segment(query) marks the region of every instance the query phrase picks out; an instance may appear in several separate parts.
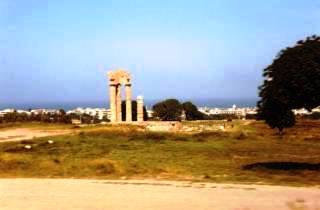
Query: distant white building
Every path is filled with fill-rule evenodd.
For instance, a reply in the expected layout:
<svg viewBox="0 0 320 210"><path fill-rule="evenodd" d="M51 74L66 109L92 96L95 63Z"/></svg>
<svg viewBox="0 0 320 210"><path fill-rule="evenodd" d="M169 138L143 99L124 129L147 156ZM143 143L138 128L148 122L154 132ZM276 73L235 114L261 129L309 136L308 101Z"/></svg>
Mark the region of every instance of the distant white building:
<svg viewBox="0 0 320 210"><path fill-rule="evenodd" d="M148 118L152 118L153 116L153 112L154 114L153 110L147 110L147 114Z"/></svg>
<svg viewBox="0 0 320 210"><path fill-rule="evenodd" d="M248 108L250 107L244 108L238 108L236 107L238 106L234 105L230 108L216 108L200 107L197 109L201 112L207 115L220 115L224 114L241 116L245 116L248 114L256 114L257 112L257 108Z"/></svg>
<svg viewBox="0 0 320 210"><path fill-rule="evenodd" d="M320 112L320 106L318 107L313 109L312 112Z"/></svg>
<svg viewBox="0 0 320 210"><path fill-rule="evenodd" d="M297 115L309 115L315 112L320 112L320 106L316 108L315 108L310 111L308 111L308 110L304 108L300 109L297 109L293 110L294 114Z"/></svg>
<svg viewBox="0 0 320 210"><path fill-rule="evenodd" d="M5 109L0 112L6 114L8 113L12 113L16 111L15 109Z"/></svg>
<svg viewBox="0 0 320 210"><path fill-rule="evenodd" d="M309 115L313 112L310 112L306 109L302 108L303 109L294 109L293 112L295 115Z"/></svg>
<svg viewBox="0 0 320 210"><path fill-rule="evenodd" d="M17 110L17 113L21 114L25 113L23 114L31 115L31 112L23 110Z"/></svg>
<svg viewBox="0 0 320 210"><path fill-rule="evenodd" d="M109 109L101 108L76 108L76 109L68 111L67 114L76 114L80 115L83 114L87 114L93 117L96 117L101 120L106 116L108 120L109 118L110 120L111 114Z"/></svg>
<svg viewBox="0 0 320 210"><path fill-rule="evenodd" d="M6 114L15 112L17 110L13 109L5 109L1 111L0 112L0 117L4 117Z"/></svg>

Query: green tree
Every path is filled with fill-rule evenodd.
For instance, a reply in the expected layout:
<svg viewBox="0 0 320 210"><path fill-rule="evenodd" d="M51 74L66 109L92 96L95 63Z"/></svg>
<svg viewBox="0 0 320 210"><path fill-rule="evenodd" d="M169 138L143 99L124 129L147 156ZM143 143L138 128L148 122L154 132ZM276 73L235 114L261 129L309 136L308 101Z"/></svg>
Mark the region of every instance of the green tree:
<svg viewBox="0 0 320 210"><path fill-rule="evenodd" d="M109 120L108 116L103 116L102 120L100 121L105 122L110 122L110 118Z"/></svg>
<svg viewBox="0 0 320 210"><path fill-rule="evenodd" d="M66 111L63 109L59 109L59 114L63 116L66 115Z"/></svg>
<svg viewBox="0 0 320 210"><path fill-rule="evenodd" d="M92 124L93 122L93 117L88 114L81 114L81 122L84 124Z"/></svg>
<svg viewBox="0 0 320 210"><path fill-rule="evenodd" d="M183 108L181 104L178 100L174 99L168 99L154 105L153 108L153 116L163 121L180 121L181 119L182 112Z"/></svg>
<svg viewBox="0 0 320 210"><path fill-rule="evenodd" d="M43 122L47 122L47 123L51 122L51 119L49 118L51 118L49 114L45 113L42 113L41 116L41 121Z"/></svg>
<svg viewBox="0 0 320 210"><path fill-rule="evenodd" d="M184 102L182 105L184 111L186 116L186 120L203 120L204 118L204 114L198 111L197 105L196 107L192 102L188 101L189 102Z"/></svg>
<svg viewBox="0 0 320 210"><path fill-rule="evenodd" d="M295 122L295 117L293 112L284 105L275 101L271 99L266 99L263 106L259 108L258 113L258 119L263 119L272 129L277 128L280 134L282 134L284 128L286 128L294 126Z"/></svg>
<svg viewBox="0 0 320 210"><path fill-rule="evenodd" d="M259 119L263 119L272 128L278 128L280 132L287 127L292 127L295 123L295 118L291 110L294 109L305 108L309 110L320 105L320 36L312 36L300 41L293 47L286 48L280 52L271 65L264 69L263 75L265 78L263 85L259 87L261 100L258 103L258 115Z"/></svg>
<svg viewBox="0 0 320 210"><path fill-rule="evenodd" d="M14 112L6 113L4 116L4 122L17 122L18 116L18 114L16 110L12 111Z"/></svg>
<svg viewBox="0 0 320 210"><path fill-rule="evenodd" d="M16 121L19 122L24 122L28 121L28 115L25 113L17 113L17 116Z"/></svg>

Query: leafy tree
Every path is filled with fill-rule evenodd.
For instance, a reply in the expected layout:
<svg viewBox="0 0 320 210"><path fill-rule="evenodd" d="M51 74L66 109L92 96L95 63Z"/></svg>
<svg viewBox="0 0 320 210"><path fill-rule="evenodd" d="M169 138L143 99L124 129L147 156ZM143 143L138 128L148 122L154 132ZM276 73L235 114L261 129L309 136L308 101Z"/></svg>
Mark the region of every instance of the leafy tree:
<svg viewBox="0 0 320 210"><path fill-rule="evenodd" d="M100 121L105 122L110 122L110 118L109 120L108 116L103 116L102 120Z"/></svg>
<svg viewBox="0 0 320 210"><path fill-rule="evenodd" d="M88 114L82 114L81 117L81 122L84 124L89 124L93 123L93 117Z"/></svg>
<svg viewBox="0 0 320 210"><path fill-rule="evenodd" d="M132 121L137 121L137 102L138 101L134 100L132 102ZM125 121L126 119L126 101L122 101L121 105L122 109L122 120ZM146 107L144 105L143 110L143 115L144 121L147 121L148 120L148 116Z"/></svg>
<svg viewBox="0 0 320 210"><path fill-rule="evenodd" d="M178 100L174 99L168 99L158 103L153 106L153 115L154 117L164 121L180 121L183 108L181 104Z"/></svg>
<svg viewBox="0 0 320 210"><path fill-rule="evenodd" d="M28 115L25 113L17 113L16 121L20 122L24 122L28 121Z"/></svg>
<svg viewBox="0 0 320 210"><path fill-rule="evenodd" d="M51 118L49 114L42 113L41 116L41 121L44 122L49 122L47 123L51 122Z"/></svg>
<svg viewBox="0 0 320 210"><path fill-rule="evenodd" d="M31 113L30 118L29 117L30 121L41 121L41 115L39 114Z"/></svg>
<svg viewBox="0 0 320 210"><path fill-rule="evenodd" d="M69 120L67 121L71 123L73 119L74 120L80 120L81 118L81 116L75 113L72 113L67 115L69 119Z"/></svg>
<svg viewBox="0 0 320 210"><path fill-rule="evenodd" d="M186 120L203 120L204 118L204 114L199 111L198 110L198 109L192 102L188 101L189 102L184 102L182 105L184 112L185 110Z"/></svg>
<svg viewBox="0 0 320 210"><path fill-rule="evenodd" d="M66 111L64 109L60 109L59 112L60 115L65 116L66 115Z"/></svg>
<svg viewBox="0 0 320 210"><path fill-rule="evenodd" d="M14 112L6 113L4 116L3 121L6 122L17 122L18 116L18 114L16 110L12 111Z"/></svg>
<svg viewBox="0 0 320 210"><path fill-rule="evenodd" d="M261 100L258 103L258 115L259 119L263 119L272 128L278 128L280 132L287 127L292 127L295 123L295 118L291 110L294 109L305 108L310 110L320 105L320 36L312 36L300 41L293 47L286 48L280 52L271 65L264 69L263 75L265 78L263 85L259 87Z"/></svg>
<svg viewBox="0 0 320 210"><path fill-rule="evenodd" d="M259 120L260 119L264 119L267 124L272 128L276 128L278 129L280 134L282 133L284 128L292 127L295 123L295 118L294 114L291 109L289 109L284 105L275 101L272 101L272 99L269 99L264 102L264 106L259 108L258 113Z"/></svg>

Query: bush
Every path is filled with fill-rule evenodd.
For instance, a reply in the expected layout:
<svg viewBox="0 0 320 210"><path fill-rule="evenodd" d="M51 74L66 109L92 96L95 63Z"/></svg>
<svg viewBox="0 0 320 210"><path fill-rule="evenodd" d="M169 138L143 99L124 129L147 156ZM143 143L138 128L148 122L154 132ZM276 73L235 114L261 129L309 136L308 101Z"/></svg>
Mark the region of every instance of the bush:
<svg viewBox="0 0 320 210"><path fill-rule="evenodd" d="M89 162L89 164L88 164L91 169L95 170L97 175L105 175L112 174L116 173L116 166L115 162L107 159L102 158L100 159L96 159Z"/></svg>
<svg viewBox="0 0 320 210"><path fill-rule="evenodd" d="M309 118L313 120L320 120L320 112L313 112L310 116L309 114Z"/></svg>
<svg viewBox="0 0 320 210"><path fill-rule="evenodd" d="M28 160L27 160L20 158L12 158L7 159L0 159L0 170L3 171L17 170L22 169L26 170L27 169L30 167L31 167L32 163Z"/></svg>
<svg viewBox="0 0 320 210"><path fill-rule="evenodd" d="M237 115L233 114L216 114L214 115L209 115L208 118L210 120L225 120L232 121L234 119L238 119L239 117Z"/></svg>
<svg viewBox="0 0 320 210"><path fill-rule="evenodd" d="M235 136L235 139L240 140L248 139L247 138L247 134L243 133L245 132L241 132Z"/></svg>
<svg viewBox="0 0 320 210"><path fill-rule="evenodd" d="M145 136L145 139L148 140L152 140L157 141L166 140L168 136L166 133L151 132L147 132Z"/></svg>
<svg viewBox="0 0 320 210"><path fill-rule="evenodd" d="M249 120L257 120L257 114L246 114L245 118Z"/></svg>

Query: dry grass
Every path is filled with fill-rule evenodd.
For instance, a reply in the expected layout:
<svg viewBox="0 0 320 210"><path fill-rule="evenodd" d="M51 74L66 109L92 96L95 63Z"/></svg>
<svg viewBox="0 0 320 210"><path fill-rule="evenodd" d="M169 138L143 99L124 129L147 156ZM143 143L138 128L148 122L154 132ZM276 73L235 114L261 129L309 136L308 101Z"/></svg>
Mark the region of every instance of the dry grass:
<svg viewBox="0 0 320 210"><path fill-rule="evenodd" d="M0 144L0 177L60 177L115 178L125 177L132 178L140 178L181 179L197 181L232 182L243 183L262 183L292 185L315 185L320 183L320 169L316 168L320 161L320 122L314 121L300 121L295 128L288 129L282 137L276 135L276 131L270 129L260 122L235 121L226 132L207 132L195 134L146 132L136 126L104 126L81 128L79 134L51 137L55 144L48 144L48 138L43 138L39 140L15 142ZM23 147L30 144L33 148L28 150Z"/></svg>
<svg viewBox="0 0 320 210"><path fill-rule="evenodd" d="M74 126L70 124L60 124L52 123L34 122L27 122L19 123L21 122L17 122L15 123L7 123L1 124L0 122L0 130L6 130L14 128L20 128L37 129L56 130L61 130L70 129L74 128Z"/></svg>

